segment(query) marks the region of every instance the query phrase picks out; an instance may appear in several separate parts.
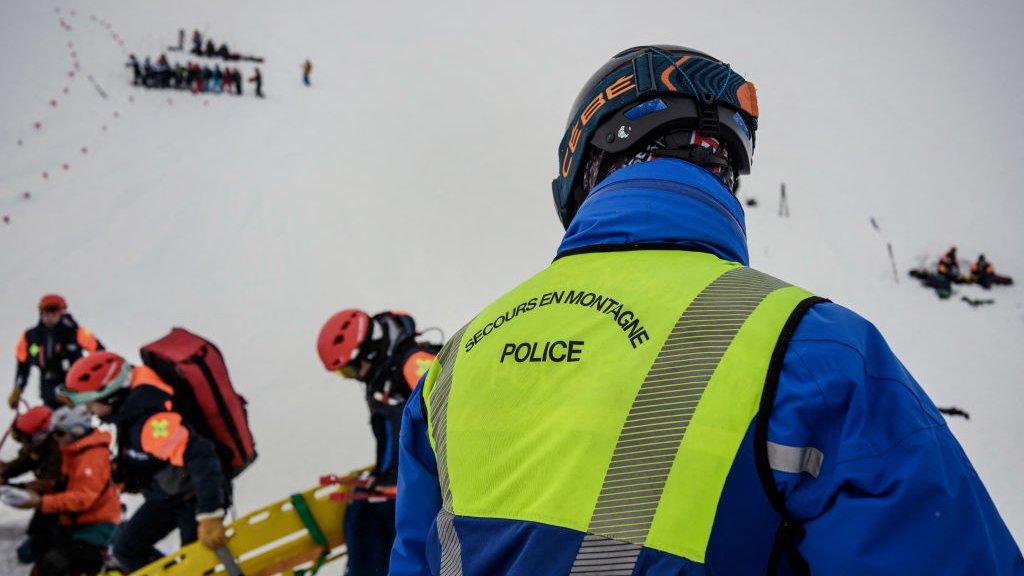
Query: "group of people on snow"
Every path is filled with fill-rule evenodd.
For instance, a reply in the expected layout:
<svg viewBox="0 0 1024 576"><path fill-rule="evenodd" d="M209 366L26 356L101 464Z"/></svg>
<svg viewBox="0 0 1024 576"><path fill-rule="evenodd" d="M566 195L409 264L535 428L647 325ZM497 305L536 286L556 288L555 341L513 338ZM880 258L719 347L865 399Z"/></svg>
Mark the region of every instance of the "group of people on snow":
<svg viewBox="0 0 1024 576"><path fill-rule="evenodd" d="M226 43L222 43L218 46L211 38L206 38L204 43L204 39L202 34L198 29L194 29L191 38L191 48L190 53L195 56L211 58L218 58L228 61L247 61L261 63L265 60L261 57L241 54L232 52ZM174 47L167 48L172 51L183 51L185 33L184 29L179 29L178 34L178 45Z"/></svg>
<svg viewBox="0 0 1024 576"><path fill-rule="evenodd" d="M914 269L909 272L911 276L920 280L923 285L934 289L939 297L943 299L949 298L954 284L970 284L977 285L986 290L998 285L1011 285L1014 280L1010 277L997 274L993 265L982 252L970 266L967 274L963 273L958 256L956 246L952 246L947 252L940 256L933 270L923 269ZM974 300L966 299L970 304Z"/></svg>
<svg viewBox="0 0 1024 576"><path fill-rule="evenodd" d="M130 365L123 357L105 350L100 340L73 319L62 296L50 293L40 298L38 323L24 332L15 351L18 363L14 388L7 400L12 409L27 405L24 395L32 366L39 368L42 405L21 411L11 428L11 438L22 445L15 460L0 463L0 499L9 506L35 510L17 557L22 563L35 563L37 575L93 574L106 564L131 572L163 556L153 545L176 528L184 545L197 539L213 550L225 545L224 512L231 504L231 465L223 460L215 441L178 406L175 390L150 367ZM405 403L434 360L442 344L425 341L410 314L388 311L371 316L360 309L346 309L330 317L320 332L316 350L325 370L364 383L372 433L376 442L376 463L359 477L347 506L344 526L350 575L385 574L395 533L395 504L400 426ZM146 501L122 524L119 494L140 492ZM115 450L111 451L112 435L96 425L98 421L116 430ZM29 473L33 477L24 483L16 480Z"/></svg>
<svg viewBox="0 0 1024 576"><path fill-rule="evenodd" d="M18 365L14 388L7 401L12 408L27 405L23 394L31 367L39 367L42 404L20 412L10 430L10 436L22 446L16 458L0 464L0 500L11 507L34 510L25 541L18 549L19 562L35 564L34 576L95 574L108 564L130 573L164 556L154 545L177 528L183 545L197 539L213 550L225 545L224 515L231 504L233 468L196 418L180 410L185 401L175 396L175 389L150 367L130 365L122 356L105 350L98 339L72 319L63 296L48 294L39 301L39 323L24 333L16 349ZM121 493L141 493L145 502L122 524ZM116 431L116 438L98 426L99 422ZM15 482L28 472L34 477L26 483Z"/></svg>
<svg viewBox="0 0 1024 576"><path fill-rule="evenodd" d="M224 93L238 95L243 95L245 78L239 68L225 67L216 64L212 67L205 64L201 65L192 61L187 61L184 65L179 62L170 64L164 54L159 55L154 65L148 56L140 63L135 55L131 54L125 66L132 70L133 78L133 85L154 88L189 90L194 93ZM258 66L247 82L254 84L255 95L260 98L264 97L262 88L263 84L262 75Z"/></svg>

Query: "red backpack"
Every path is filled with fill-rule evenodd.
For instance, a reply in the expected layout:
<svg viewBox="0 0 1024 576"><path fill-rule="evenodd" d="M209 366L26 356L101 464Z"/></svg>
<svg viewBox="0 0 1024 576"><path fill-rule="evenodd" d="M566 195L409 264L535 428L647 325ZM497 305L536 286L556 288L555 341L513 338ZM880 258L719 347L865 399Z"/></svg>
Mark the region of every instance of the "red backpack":
<svg viewBox="0 0 1024 576"><path fill-rule="evenodd" d="M232 386L224 360L219 350L213 343L184 329L175 327L168 335L141 348L140 355L145 365L151 368L168 384L175 388L174 409L203 435L214 440L226 475L230 478L237 476L256 459L257 455L247 416L246 401Z"/></svg>

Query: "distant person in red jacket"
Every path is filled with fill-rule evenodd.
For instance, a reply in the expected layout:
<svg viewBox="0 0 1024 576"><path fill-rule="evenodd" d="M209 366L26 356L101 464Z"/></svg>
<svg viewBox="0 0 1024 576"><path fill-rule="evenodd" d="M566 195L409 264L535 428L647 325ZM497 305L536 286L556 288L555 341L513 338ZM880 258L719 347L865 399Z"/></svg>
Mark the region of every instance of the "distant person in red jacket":
<svg viewBox="0 0 1024 576"><path fill-rule="evenodd" d="M121 519L121 507L118 490L112 481L109 446L112 439L110 433L93 428L93 417L84 406L62 408L54 412L51 426L63 457L62 471L67 478L66 488L62 492L40 495L34 491L4 486L0 496L5 504L22 509L37 509L44 514L57 514L60 519L59 533L53 544L36 564L34 576L66 576L72 574L94 574L102 570L106 550Z"/></svg>
<svg viewBox="0 0 1024 576"><path fill-rule="evenodd" d="M234 94L234 75L231 68L225 67L222 73L222 92L229 94Z"/></svg>

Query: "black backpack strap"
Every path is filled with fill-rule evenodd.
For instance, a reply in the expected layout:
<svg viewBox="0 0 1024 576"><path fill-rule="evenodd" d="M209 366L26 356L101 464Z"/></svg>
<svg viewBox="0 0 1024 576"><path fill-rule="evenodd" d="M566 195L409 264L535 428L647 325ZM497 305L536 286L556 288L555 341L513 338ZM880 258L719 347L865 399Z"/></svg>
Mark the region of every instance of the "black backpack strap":
<svg viewBox="0 0 1024 576"><path fill-rule="evenodd" d="M801 319L813 305L830 301L813 295L799 303L793 311L783 328L772 355L769 366L758 412L754 435L754 448L757 471L765 493L776 512L782 517L769 562L767 574L771 576L778 574L780 560L784 555L791 573L795 576L808 576L810 572L809 566L799 553L797 546L803 535L803 527L792 519L786 510L784 498L775 483L768 455L768 427L778 388L778 382L789 343Z"/></svg>

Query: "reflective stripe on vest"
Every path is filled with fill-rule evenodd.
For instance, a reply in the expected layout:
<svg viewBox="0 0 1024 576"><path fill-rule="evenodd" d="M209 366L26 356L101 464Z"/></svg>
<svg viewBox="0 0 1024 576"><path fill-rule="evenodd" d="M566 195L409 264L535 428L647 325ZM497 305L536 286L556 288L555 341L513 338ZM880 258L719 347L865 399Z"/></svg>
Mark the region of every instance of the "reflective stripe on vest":
<svg viewBox="0 0 1024 576"><path fill-rule="evenodd" d="M539 522L587 533L574 563L572 574L631 575L642 546L703 563L721 492L741 442L757 412L771 356L788 317L811 294L766 275L703 253L675 251L637 251L575 255L562 259L491 305L445 346L424 384L431 439L437 457L445 514ZM442 542L442 558L455 553Z"/></svg>

